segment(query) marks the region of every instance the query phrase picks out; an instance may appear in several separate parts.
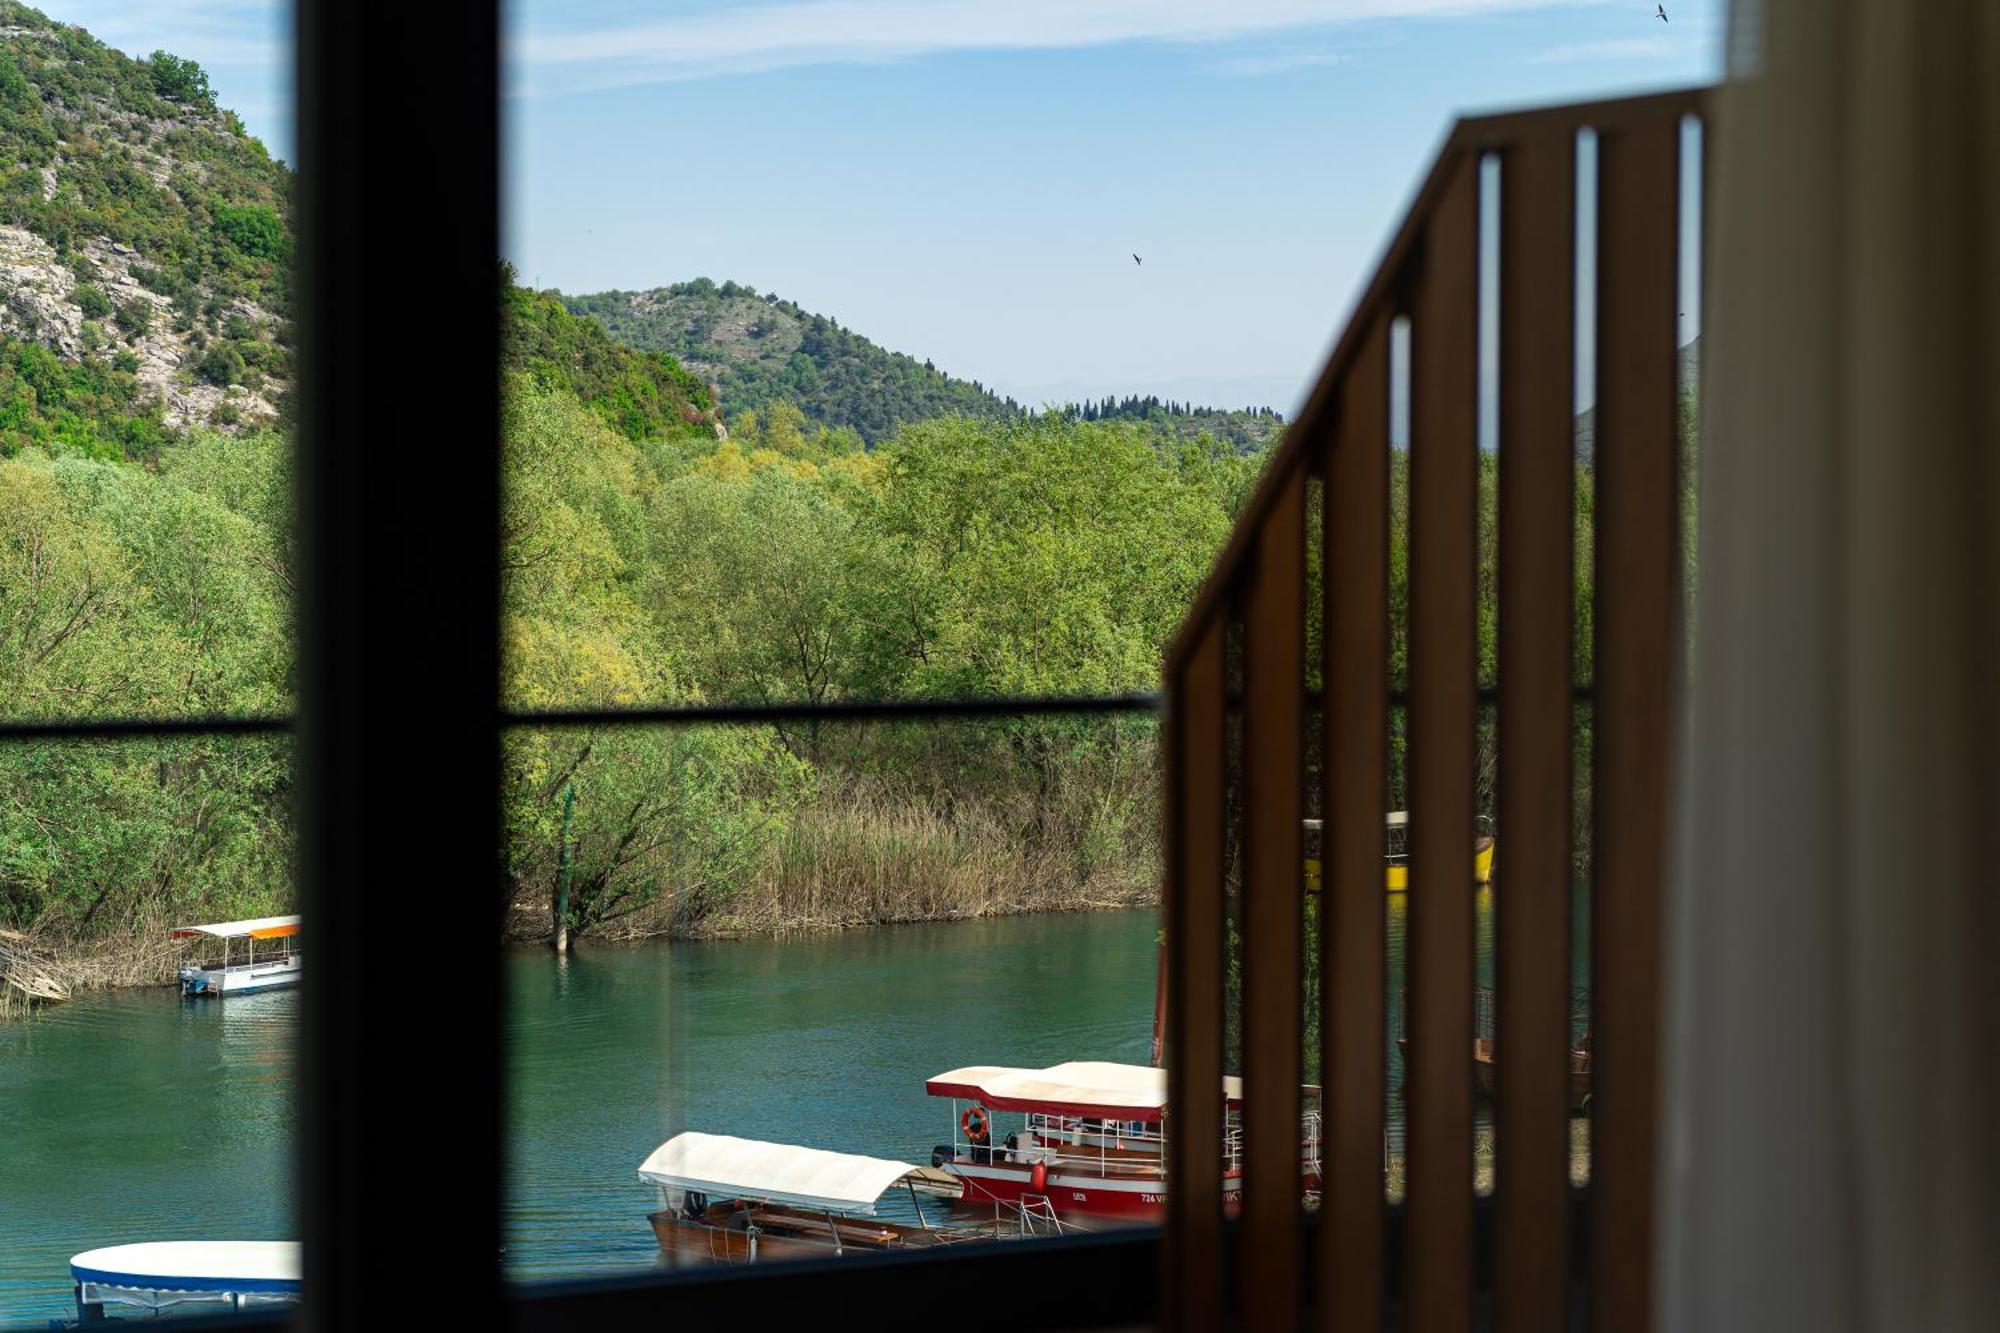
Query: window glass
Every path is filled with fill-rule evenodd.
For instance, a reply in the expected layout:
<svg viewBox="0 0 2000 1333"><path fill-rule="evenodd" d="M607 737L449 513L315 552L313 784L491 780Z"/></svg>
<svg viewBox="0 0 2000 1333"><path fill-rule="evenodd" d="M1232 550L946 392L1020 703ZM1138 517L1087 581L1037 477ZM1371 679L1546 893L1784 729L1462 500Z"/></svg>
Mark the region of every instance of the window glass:
<svg viewBox="0 0 2000 1333"><path fill-rule="evenodd" d="M892 722L894 710L954 700L1144 695L1158 688L1160 660L1446 126L1460 111L1698 79L1711 71L1719 4L1689 0L1673 16L1578 14L1556 38L1534 4L1414 16L1337 5L1065 6L527 1L505 11L505 236L496 274L504 318L504 677L511 1060L508 1273L519 1280L637 1268L784 1251L748 1191L697 1188L707 1151L689 1132L950 1168L962 1186L993 1166L1031 1170L1041 1149L1097 1155L1142 1182L1160 1124L1108 1095L1035 1108L972 1077L927 1097L924 1081L955 1067L1099 1062L1111 1082L1150 1074L1159 867L1157 734L1143 713ZM1394 601L1406 604L1409 339L1396 342ZM1492 727L1482 733L1481 834L1492 817ZM966 1220L922 1194L902 1224ZM1480 587L1487 672L1494 620L1491 559ZM1491 449L1482 461L1481 521L1498 511ZM828 1249L867 1251L834 1220L822 1217ZM1391 913L1392 986L1401 982L1401 916ZM1480 392L1492 418L1495 359L1489 344ZM1391 655L1399 687L1407 665L1401 614Z"/></svg>
<svg viewBox="0 0 2000 1333"><path fill-rule="evenodd" d="M1112 1105L1158 1097L1151 1057L1157 972L1157 739L1151 718L1062 718L822 726L814 739L763 726L517 731L510 735L509 847L518 877L509 955L507 1274L522 1279L748 1259L740 1231L760 1208L760 1257L831 1254L830 1228L895 1223L884 1237L848 1236L856 1254L938 1243L935 1238L1019 1238L1158 1219L1160 1120L1093 1114L1030 1090L1002 1103L933 1079L971 1065L1031 1070L1100 1061L1068 1082L1117 1089ZM802 1148L887 1160L929 1170L840 1207L772 1197L783 1162ZM701 1135L770 1144L733 1191L711 1189L688 1211ZM556 914L567 924L566 953L550 954ZM642 1164L665 1148L680 1170Z"/></svg>
<svg viewBox="0 0 2000 1333"><path fill-rule="evenodd" d="M187 1300L189 1253L120 1250L80 1289L72 1258L111 1247L258 1240L251 1304L287 1297L296 1277L292 1075L304 936L293 914L292 749L285 732L294 702L293 339L290 9L275 0L218 0L163 6L56 0L47 11L0 3L0 1143L0 1326L161 1309L219 1311L226 1300ZM149 735L147 723L224 719L221 730ZM115 739L64 733L116 721Z"/></svg>
<svg viewBox="0 0 2000 1333"><path fill-rule="evenodd" d="M290 518L292 339L289 117L282 94L285 15L275 6L178 6L169 12L83 2L47 16L9 3L0 34L0 338L0 718L281 714L291 707L293 542Z"/></svg>
<svg viewBox="0 0 2000 1333"><path fill-rule="evenodd" d="M299 989L306 935L287 931L285 920L185 934L183 928L279 917L292 910L291 746L283 737L206 736L186 739L17 741L0 747L0 906L10 924L0 930L0 1137L7 1147L0 1192L0 1324L46 1327L48 1319L77 1317L70 1260L93 1249L171 1241L287 1240L297 1236L292 1145Z"/></svg>

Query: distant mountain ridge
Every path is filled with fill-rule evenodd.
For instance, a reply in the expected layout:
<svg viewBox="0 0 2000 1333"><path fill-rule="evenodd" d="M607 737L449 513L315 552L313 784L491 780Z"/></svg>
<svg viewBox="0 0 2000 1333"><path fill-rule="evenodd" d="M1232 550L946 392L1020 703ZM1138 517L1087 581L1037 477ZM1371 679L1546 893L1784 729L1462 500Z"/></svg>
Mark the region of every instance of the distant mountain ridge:
<svg viewBox="0 0 2000 1333"><path fill-rule="evenodd" d="M993 393L978 382L954 378L927 362L886 350L827 317L804 310L794 302L738 284L702 279L644 291L614 291L562 297L570 312L595 318L613 337L633 347L666 353L716 386L724 415L756 410L778 400L792 403L817 425L854 430L873 445L906 423L948 414L1005 420L1022 414L1021 405Z"/></svg>
<svg viewBox="0 0 2000 1333"><path fill-rule="evenodd" d="M810 422L831 429L851 429L872 445L890 437L902 425L947 415L1003 420L1025 416L1031 409L974 381L951 376L929 361L885 349L827 316L807 311L794 302L735 283L702 279L641 291L612 291L560 297L569 312L596 320L613 338L630 346L672 356L683 368L713 384L724 419L782 401L798 407ZM1260 446L1284 423L1274 411L1237 411L1132 395L1071 404L1072 415L1091 420L1145 420L1190 436L1205 431L1245 449Z"/></svg>
<svg viewBox="0 0 2000 1333"><path fill-rule="evenodd" d="M1677 383L1680 395L1684 397L1696 391L1700 382L1701 353L1699 335L1678 349L1677 362ZM1595 457L1595 410L1594 406L1575 416L1575 447L1578 460L1586 464L1593 464Z"/></svg>

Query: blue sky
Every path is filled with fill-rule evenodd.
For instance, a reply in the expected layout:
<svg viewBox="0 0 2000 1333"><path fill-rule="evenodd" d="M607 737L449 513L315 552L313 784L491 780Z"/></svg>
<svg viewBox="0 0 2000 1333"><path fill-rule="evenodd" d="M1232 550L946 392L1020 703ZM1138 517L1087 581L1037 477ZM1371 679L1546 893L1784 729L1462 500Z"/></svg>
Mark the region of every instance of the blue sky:
<svg viewBox="0 0 2000 1333"><path fill-rule="evenodd" d="M1723 0L1672 0L1661 24L1650 0L658 0L518 0L508 6L505 250L528 282L576 291L654 286L703 275L777 292L876 340L1028 400L1134 392L1292 408L1455 113L1707 81L1720 73ZM137 55L161 46L203 61L220 94L282 156L291 153L286 8L269 0L79 0L50 10Z"/></svg>

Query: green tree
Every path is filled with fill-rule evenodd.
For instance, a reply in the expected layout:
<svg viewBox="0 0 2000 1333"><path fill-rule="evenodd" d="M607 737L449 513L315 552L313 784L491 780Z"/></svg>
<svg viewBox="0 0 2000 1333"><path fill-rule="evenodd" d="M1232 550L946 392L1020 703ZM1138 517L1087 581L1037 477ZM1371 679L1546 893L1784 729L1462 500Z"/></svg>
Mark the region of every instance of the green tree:
<svg viewBox="0 0 2000 1333"><path fill-rule="evenodd" d="M157 50L148 58L147 67L150 71L154 90L162 97L179 102L212 105L213 99L208 76L198 63L190 59L175 56L163 50Z"/></svg>

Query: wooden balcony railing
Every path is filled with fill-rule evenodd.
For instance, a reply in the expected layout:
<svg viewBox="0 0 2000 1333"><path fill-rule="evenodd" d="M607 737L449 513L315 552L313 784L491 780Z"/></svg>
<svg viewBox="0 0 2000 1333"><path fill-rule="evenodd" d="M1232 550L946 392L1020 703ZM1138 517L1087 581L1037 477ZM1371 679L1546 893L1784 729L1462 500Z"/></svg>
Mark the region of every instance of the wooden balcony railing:
<svg viewBox="0 0 2000 1333"><path fill-rule="evenodd" d="M1449 139L1168 654L1166 1062L1173 1115L1165 1306L1179 1328L1296 1329L1307 1309L1321 1328L1378 1330L1395 1310L1416 1330L1468 1328L1478 1304L1504 1329L1559 1329L1582 1292L1597 1330L1643 1330L1650 1313L1669 689L1681 653L1678 329L1684 135L1706 100L1691 91L1460 121ZM1467 870L1475 812L1476 731L1482 699L1497 705L1496 1094L1489 1292L1475 1289L1473 1119L1475 907ZM1407 929L1406 1189L1392 1274L1384 1174L1387 997L1384 859L1392 707L1406 706L1410 882ZM1590 872L1594 1063L1586 1237L1572 1238L1568 1088L1571 1008L1572 742L1579 699L1591 709ZM1308 1227L1297 1142L1304 1054L1302 835L1315 770L1325 839L1318 953L1326 1140L1317 1224ZM1497 690L1482 694L1476 666L1481 305L1497 289ZM1594 291L1594 620L1589 673L1573 675L1577 295ZM1239 1221L1227 1224L1219 1167L1230 901L1239 909L1245 1156ZM1391 380L1407 378L1410 415L1407 688L1391 681ZM1308 696L1308 507L1314 479L1323 500L1318 694ZM1578 283L1579 136L1594 141L1594 275ZM1482 274L1482 205L1497 228L1497 275ZM1392 374L1392 324L1407 319L1409 364ZM1589 1259L1579 1288L1571 1242Z"/></svg>

